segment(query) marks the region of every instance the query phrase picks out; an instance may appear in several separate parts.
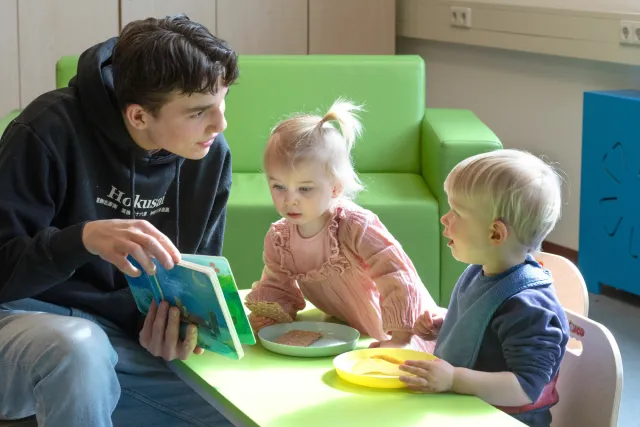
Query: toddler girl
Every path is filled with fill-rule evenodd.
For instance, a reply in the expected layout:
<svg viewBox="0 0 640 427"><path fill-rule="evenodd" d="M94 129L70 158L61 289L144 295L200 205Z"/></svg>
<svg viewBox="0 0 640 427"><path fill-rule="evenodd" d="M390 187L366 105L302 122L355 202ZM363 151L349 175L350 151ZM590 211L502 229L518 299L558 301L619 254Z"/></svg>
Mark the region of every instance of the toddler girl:
<svg viewBox="0 0 640 427"><path fill-rule="evenodd" d="M271 226L264 241L264 268L261 280L255 283L245 302L252 311L249 317L255 330L278 322L295 320L297 312L305 307L305 298L322 311L341 320L378 341L371 346L406 347L432 352L433 344L416 333L430 330L431 322L422 316L426 311L437 312L436 304L421 281L410 259L375 214L351 202L362 187L351 161L350 153L356 139L360 135L361 126L355 112L360 108L339 99L323 117L312 115L295 116L278 124L271 133L264 155L264 165L276 209L283 218ZM266 305L279 309L264 317L265 312L255 309ZM337 121L340 130L334 126Z"/></svg>

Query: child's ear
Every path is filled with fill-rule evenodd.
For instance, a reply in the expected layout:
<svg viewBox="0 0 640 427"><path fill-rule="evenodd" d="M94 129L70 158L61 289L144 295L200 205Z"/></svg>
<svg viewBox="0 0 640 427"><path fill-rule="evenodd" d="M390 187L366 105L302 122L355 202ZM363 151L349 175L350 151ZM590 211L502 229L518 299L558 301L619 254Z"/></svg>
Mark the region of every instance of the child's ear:
<svg viewBox="0 0 640 427"><path fill-rule="evenodd" d="M341 195L343 190L343 186L339 184L335 184L332 191L332 198L336 198L340 196Z"/></svg>
<svg viewBox="0 0 640 427"><path fill-rule="evenodd" d="M509 232L507 227L502 220L495 220L491 225L491 231L490 238L492 245L498 245L503 244L507 240Z"/></svg>

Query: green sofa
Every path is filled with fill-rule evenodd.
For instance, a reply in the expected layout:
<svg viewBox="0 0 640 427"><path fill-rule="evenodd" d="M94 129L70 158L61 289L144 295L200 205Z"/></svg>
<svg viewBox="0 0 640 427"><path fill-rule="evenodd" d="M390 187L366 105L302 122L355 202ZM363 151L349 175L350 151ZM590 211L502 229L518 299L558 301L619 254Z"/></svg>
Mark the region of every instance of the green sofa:
<svg viewBox="0 0 640 427"><path fill-rule="evenodd" d="M376 213L394 236L399 240L414 263L423 281L436 301L446 306L457 278L465 266L453 259L441 233L442 229L439 219L449 209L442 185L447 174L456 163L471 155L500 148L500 140L471 111L425 108L425 64L419 56L257 56L245 55L240 58L240 77L227 99L228 130L224 133L231 147L233 163L233 185L228 207L227 225L223 253L230 260L239 288L248 288L261 275L263 238L270 224L279 218L271 202L268 186L262 171L262 152L270 130L277 121L295 112L324 112L338 96L364 105L365 110L361 115L364 127L363 137L354 148L355 165L366 187L357 202ZM57 63L57 86L65 86L76 71L77 57L64 57Z"/></svg>

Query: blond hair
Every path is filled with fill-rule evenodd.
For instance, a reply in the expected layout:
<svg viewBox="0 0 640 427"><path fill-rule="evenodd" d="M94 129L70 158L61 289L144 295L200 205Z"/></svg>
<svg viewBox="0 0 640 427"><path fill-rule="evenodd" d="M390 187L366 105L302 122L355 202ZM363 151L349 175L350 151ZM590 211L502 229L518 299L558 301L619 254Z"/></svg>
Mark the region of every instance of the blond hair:
<svg viewBox="0 0 640 427"><path fill-rule="evenodd" d="M561 195L562 189L561 178L554 168L539 158L525 151L509 149L503 149L472 156L457 164L445 180L444 187L447 194L454 197L463 197L470 201L477 207L488 210L495 220L502 220L514 234L517 240L531 252L539 251L543 241L555 226L561 214Z"/></svg>
<svg viewBox="0 0 640 427"><path fill-rule="evenodd" d="M361 107L339 97L324 115L301 114L295 115L277 124L272 130L265 149L264 158L264 165L265 169L275 164L294 167L302 161L324 162L327 172L335 183L341 187L341 197L351 201L364 188L353 166L351 151L362 131L362 127L356 112L362 110ZM338 124L337 128L334 123Z"/></svg>

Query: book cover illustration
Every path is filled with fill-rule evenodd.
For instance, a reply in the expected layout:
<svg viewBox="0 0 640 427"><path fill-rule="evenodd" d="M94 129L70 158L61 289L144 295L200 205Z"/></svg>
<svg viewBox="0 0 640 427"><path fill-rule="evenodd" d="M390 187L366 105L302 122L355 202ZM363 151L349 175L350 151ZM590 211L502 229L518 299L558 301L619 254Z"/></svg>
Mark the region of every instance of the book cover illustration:
<svg viewBox="0 0 640 427"><path fill-rule="evenodd" d="M179 308L181 312L180 338L184 339L188 324L195 324L198 329L198 338L197 345L204 349L235 359L240 359L244 355L242 344L255 344L255 340L226 258L195 255L182 255L182 261L171 270L167 270L156 261L156 275L148 275L134 258L129 257L130 262L143 273L137 278L126 276L139 311L146 315L151 302L154 298L157 304L164 300Z"/></svg>
<svg viewBox="0 0 640 427"><path fill-rule="evenodd" d="M256 340L245 310L244 304L239 292L228 261L225 257L219 256L213 256L182 254L183 261L189 262L211 268L215 272L234 326L241 343L251 345L256 344Z"/></svg>

